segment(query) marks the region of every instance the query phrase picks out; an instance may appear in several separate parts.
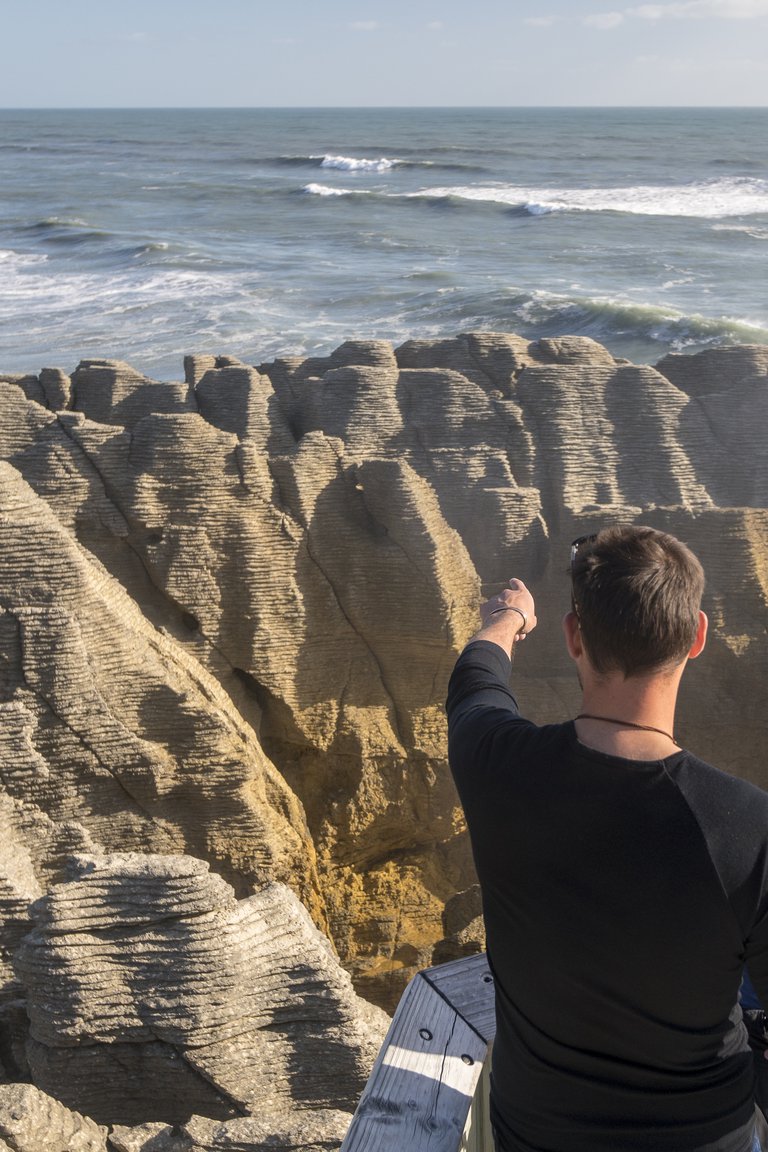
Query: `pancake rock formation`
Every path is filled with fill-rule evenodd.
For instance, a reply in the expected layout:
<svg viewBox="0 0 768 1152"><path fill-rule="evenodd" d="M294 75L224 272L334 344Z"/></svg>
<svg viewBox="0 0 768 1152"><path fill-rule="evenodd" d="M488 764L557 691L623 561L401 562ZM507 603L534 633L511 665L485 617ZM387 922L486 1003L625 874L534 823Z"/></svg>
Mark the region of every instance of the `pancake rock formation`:
<svg viewBox="0 0 768 1152"><path fill-rule="evenodd" d="M140 1126L149 1121L181 1126L195 1114L197 1127L212 1119L211 1129L259 1129L283 1132L287 1147L301 1146L289 1135L297 1126L319 1146L334 1148L342 1138L382 1039L388 1017L355 994L331 947L291 889L273 882L242 901L204 862L188 856L135 854L71 857L69 880L56 885L30 909L35 926L16 951L15 967L26 989L30 1032L26 1052L34 1085L70 1109L106 1126Z"/></svg>
<svg viewBox="0 0 768 1152"><path fill-rule="evenodd" d="M228 357L189 356L183 383L156 383L120 361L87 360L70 374L58 368L0 380L0 820L0 1060L8 1081L27 1080L98 1123L125 1124L124 1145L138 1148L137 1124L193 1123L192 1119L103 1110L86 1061L101 1069L106 1045L124 1046L138 1067L176 1068L187 1085L200 1147L217 1147L216 1125L255 1126L247 1074L230 1063L195 1078L203 1025L191 1006L188 1025L166 1023L148 1040L156 968L130 969L130 999L109 1023L90 1020L87 1043L70 1042L91 1011L85 989L107 976L76 976L46 1016L38 988L57 933L42 921L92 884L123 930L120 896L137 853L152 862L150 887L162 906L162 859L203 861L211 870L186 878L215 919L245 921L270 892L302 904L364 996L390 1010L415 969L482 948L482 921L467 837L446 764L443 701L450 667L477 624L477 600L519 574L536 593L540 624L517 664L521 701L537 722L573 716L579 693L560 637L560 617L569 605L568 552L570 540L609 522L641 522L672 531L698 552L708 576L709 651L691 667L681 700L678 738L721 767L768 787L763 757L767 722L759 691L766 678L768 347L744 346L666 357L655 367L631 365L585 337L530 341L509 334L477 333L439 341L350 341L324 358L287 358L253 368ZM172 996L195 1003L210 970L204 966Z"/></svg>

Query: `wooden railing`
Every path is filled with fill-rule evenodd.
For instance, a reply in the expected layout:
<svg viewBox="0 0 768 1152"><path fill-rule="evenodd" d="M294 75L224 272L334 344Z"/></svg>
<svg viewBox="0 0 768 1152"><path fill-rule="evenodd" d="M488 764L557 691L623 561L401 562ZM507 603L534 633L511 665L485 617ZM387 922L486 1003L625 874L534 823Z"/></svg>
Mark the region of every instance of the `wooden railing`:
<svg viewBox="0 0 768 1152"><path fill-rule="evenodd" d="M402 996L340 1152L494 1152L489 1113L489 1057L495 1030L493 981L484 953L421 971L411 981ZM756 1107L756 1127L763 1149L768 1150L768 1124L762 1112Z"/></svg>
<svg viewBox="0 0 768 1152"><path fill-rule="evenodd" d="M493 1152L488 1111L486 1062L495 1029L493 981L484 955L477 955L421 971L411 980L400 1001L340 1152L461 1152Z"/></svg>

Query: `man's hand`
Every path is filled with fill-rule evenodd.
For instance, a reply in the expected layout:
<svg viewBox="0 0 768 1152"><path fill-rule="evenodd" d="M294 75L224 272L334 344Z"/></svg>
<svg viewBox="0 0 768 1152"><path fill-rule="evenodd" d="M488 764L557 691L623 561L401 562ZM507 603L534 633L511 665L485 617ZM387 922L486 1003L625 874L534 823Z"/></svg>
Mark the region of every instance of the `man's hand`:
<svg viewBox="0 0 768 1152"><path fill-rule="evenodd" d="M517 633L515 639L522 639L536 627L535 607L533 597L521 580L514 578L509 581L508 587L479 607L484 628L501 622L500 618L511 617L510 624L517 624Z"/></svg>
<svg viewBox="0 0 768 1152"><path fill-rule="evenodd" d="M508 582L509 586L480 606L480 611L482 622L482 630L471 639L483 639L499 645L511 656L514 643L525 638L536 626L537 622L533 597L521 580L514 578Z"/></svg>

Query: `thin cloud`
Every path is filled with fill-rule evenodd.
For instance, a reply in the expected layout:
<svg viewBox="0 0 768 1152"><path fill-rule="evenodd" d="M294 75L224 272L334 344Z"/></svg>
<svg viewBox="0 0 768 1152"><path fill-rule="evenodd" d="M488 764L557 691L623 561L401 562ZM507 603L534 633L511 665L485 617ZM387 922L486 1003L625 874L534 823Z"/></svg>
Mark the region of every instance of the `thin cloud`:
<svg viewBox="0 0 768 1152"><path fill-rule="evenodd" d="M444 25L443 21L437 20L435 21L429 22L426 26L428 30L436 31L444 29Z"/></svg>
<svg viewBox="0 0 768 1152"><path fill-rule="evenodd" d="M375 20L364 20L362 21L355 21L349 24L349 28L354 31L367 32L371 32L379 30L381 26L380 22Z"/></svg>
<svg viewBox="0 0 768 1152"><path fill-rule="evenodd" d="M547 28L553 26L558 17L551 15L550 16L532 17L528 17L523 20L523 23L529 26L534 27Z"/></svg>
<svg viewBox="0 0 768 1152"><path fill-rule="evenodd" d="M638 18L650 20L675 19L752 19L768 15L768 0L678 0L670 3L644 4L627 9L626 14Z"/></svg>
<svg viewBox="0 0 768 1152"><path fill-rule="evenodd" d="M602 30L608 30L617 27L623 23L625 17L621 12L612 12L591 14L584 17L583 22L586 26L593 27Z"/></svg>

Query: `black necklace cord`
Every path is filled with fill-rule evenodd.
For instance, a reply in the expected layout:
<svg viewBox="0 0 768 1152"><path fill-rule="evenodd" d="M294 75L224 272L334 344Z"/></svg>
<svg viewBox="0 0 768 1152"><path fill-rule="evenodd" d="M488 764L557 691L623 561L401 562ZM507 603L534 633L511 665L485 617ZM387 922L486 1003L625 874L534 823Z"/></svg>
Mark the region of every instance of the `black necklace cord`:
<svg viewBox="0 0 768 1152"><path fill-rule="evenodd" d="M637 723L614 718L582 713L576 716L576 719L587 719L610 723L638 730L648 731L656 733L666 737L671 740L676 747L681 747L672 734L652 726Z"/></svg>

